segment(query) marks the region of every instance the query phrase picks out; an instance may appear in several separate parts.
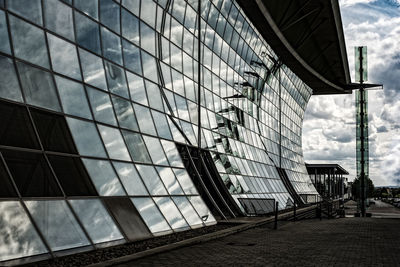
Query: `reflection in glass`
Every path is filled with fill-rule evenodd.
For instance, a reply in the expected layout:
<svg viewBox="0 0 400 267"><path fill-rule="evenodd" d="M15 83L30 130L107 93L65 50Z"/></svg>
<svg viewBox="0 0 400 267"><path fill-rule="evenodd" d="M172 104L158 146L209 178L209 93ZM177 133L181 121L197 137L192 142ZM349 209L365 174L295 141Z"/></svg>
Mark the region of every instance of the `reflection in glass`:
<svg viewBox="0 0 400 267"><path fill-rule="evenodd" d="M13 62L11 59L0 55L0 78L1 76L0 83L0 98L4 98L16 101L21 102L23 101L20 89Z"/></svg>
<svg viewBox="0 0 400 267"><path fill-rule="evenodd" d="M38 254L46 253L47 250L21 205L18 201L0 201L0 262L2 261Z"/></svg>
<svg viewBox="0 0 400 267"><path fill-rule="evenodd" d="M162 234L165 234L165 230L166 231L171 231L170 227L157 207L154 203L151 198L131 198L132 201L136 208L139 212L148 227L152 233L163 232Z"/></svg>
<svg viewBox="0 0 400 267"><path fill-rule="evenodd" d="M97 190L101 196L119 196L126 195L109 161L101 160L84 159L86 158L82 159L95 186Z"/></svg>
<svg viewBox="0 0 400 267"><path fill-rule="evenodd" d="M48 54L46 45L44 32L40 29L11 15L10 14L9 19L13 43L15 56L19 57L32 63L46 68L49 68Z"/></svg>
<svg viewBox="0 0 400 267"><path fill-rule="evenodd" d="M156 167L157 170L163 182L169 193L169 194L174 195L183 195L184 193L177 180L174 173L172 172L171 168L163 167Z"/></svg>
<svg viewBox="0 0 400 267"><path fill-rule="evenodd" d="M0 43L0 51L9 54L11 54L10 44L9 41L8 30L6 21L6 17L4 11L0 10L0 40L2 40Z"/></svg>
<svg viewBox="0 0 400 267"><path fill-rule="evenodd" d="M120 37L119 37L110 31L103 27L101 27L102 48L104 57L109 59L110 60L119 64L122 64L122 59L121 44Z"/></svg>
<svg viewBox="0 0 400 267"><path fill-rule="evenodd" d="M196 210L203 222L208 225L209 224L214 224L217 222L216 221L212 214L206 205L203 201L200 196L190 196L188 198L191 203Z"/></svg>
<svg viewBox="0 0 400 267"><path fill-rule="evenodd" d="M67 117L67 121L73 137L79 153L81 155L100 157L107 157L101 141L99 135L95 126L93 123Z"/></svg>
<svg viewBox="0 0 400 267"><path fill-rule="evenodd" d="M173 168L173 170L177 178L185 193L186 194L190 195L191 194L198 194L196 189L191 179L186 170L187 169L181 169Z"/></svg>
<svg viewBox="0 0 400 267"><path fill-rule="evenodd" d="M113 162L113 164L123 185L130 196L144 195L148 195L148 193L134 165L134 164L129 163Z"/></svg>
<svg viewBox="0 0 400 267"><path fill-rule="evenodd" d="M127 72L127 77L131 96L131 100L147 106L148 106L148 103L146 94L146 90L144 84L143 78L130 72Z"/></svg>
<svg viewBox="0 0 400 267"><path fill-rule="evenodd" d="M159 86L158 85L153 83L146 80L145 79L146 89L147 93L149 97L149 103L152 108L160 111L164 111L163 106L162 98L161 98Z"/></svg>
<svg viewBox="0 0 400 267"><path fill-rule="evenodd" d="M132 15L124 9L122 9L122 35L128 40L135 44L139 45L139 39L140 41L139 32L139 22L138 18Z"/></svg>
<svg viewBox="0 0 400 267"><path fill-rule="evenodd" d="M99 130L110 158L130 161L131 159L119 129L115 128L113 128L101 125L98 125Z"/></svg>
<svg viewBox="0 0 400 267"><path fill-rule="evenodd" d="M64 200L47 200L45 201L26 201L25 203L34 220L53 251L54 251L90 245L83 231L80 227L69 208Z"/></svg>
<svg viewBox="0 0 400 267"><path fill-rule="evenodd" d="M82 49L79 49L79 51L81 62L84 79L85 83L87 83L105 90L107 90L106 80L105 75L102 59Z"/></svg>
<svg viewBox="0 0 400 267"><path fill-rule="evenodd" d="M99 199L82 199L80 200L69 200L74 210L77 215L94 243L98 243L116 240L124 238Z"/></svg>
<svg viewBox="0 0 400 267"><path fill-rule="evenodd" d="M184 168L184 165L182 161L178 151L174 143L169 141L163 140L161 140L161 143L167 156L169 162L172 167L180 167Z"/></svg>
<svg viewBox="0 0 400 267"><path fill-rule="evenodd" d="M122 5L130 11L137 16L139 16L139 14L140 0L122 0Z"/></svg>
<svg viewBox="0 0 400 267"><path fill-rule="evenodd" d="M98 0L86 0L84 1L74 1L74 6L86 14L97 20L98 18Z"/></svg>
<svg viewBox="0 0 400 267"><path fill-rule="evenodd" d="M125 77L125 73L123 69L107 61L105 61L105 68L107 77L108 87L110 92L121 96L129 99L129 95Z"/></svg>
<svg viewBox="0 0 400 267"><path fill-rule="evenodd" d="M94 117L97 121L117 126L117 124L110 98L109 94L99 90L89 87L87 87L87 90L89 99Z"/></svg>
<svg viewBox="0 0 400 267"><path fill-rule="evenodd" d="M131 131L122 130L122 133L124 137L128 147L131 156L134 162L135 161L136 162L151 163L151 160L146 148L146 147L143 141L141 134L130 132Z"/></svg>
<svg viewBox="0 0 400 267"><path fill-rule="evenodd" d="M81 76L77 53L75 45L72 44L54 36L55 35L48 34L48 39L51 59L53 70L60 73L78 80L81 80Z"/></svg>
<svg viewBox="0 0 400 267"><path fill-rule="evenodd" d="M164 152L161 146L158 138L155 138L147 136L143 136L145 142L151 157L154 164L159 165L169 165L164 153Z"/></svg>
<svg viewBox="0 0 400 267"><path fill-rule="evenodd" d="M151 112L153 116L156 128L157 128L158 136L168 139L172 140L172 137L167 120L166 119L165 114L152 110L151 111Z"/></svg>
<svg viewBox="0 0 400 267"><path fill-rule="evenodd" d="M154 200L157 205L166 219L173 229L185 228L189 227L185 220L181 214L172 200L168 197L155 197Z"/></svg>
<svg viewBox="0 0 400 267"><path fill-rule="evenodd" d="M141 19L145 21L147 23L152 27L155 28L155 24L157 5L152 1L142 1L141 6Z"/></svg>
<svg viewBox="0 0 400 267"><path fill-rule="evenodd" d="M135 131L139 131L139 129L134 112L132 107L131 102L115 96L112 96L112 100L113 104L119 124L119 126L125 128L130 129Z"/></svg>
<svg viewBox="0 0 400 267"><path fill-rule="evenodd" d="M183 215L190 226L197 226L195 225L201 226L202 224L202 220L201 220L191 204L187 199L186 197L181 197L173 196L172 198L174 202L177 206Z"/></svg>
<svg viewBox="0 0 400 267"><path fill-rule="evenodd" d="M81 83L75 82L71 80L63 78L59 76L55 76L55 78L63 109L65 113L89 119L92 119L92 115L91 115L88 103L84 89Z"/></svg>
<svg viewBox="0 0 400 267"><path fill-rule="evenodd" d="M43 24L42 15L41 1L39 0L8 0L7 3L7 8L12 11L19 15L36 24L41 25Z"/></svg>
<svg viewBox="0 0 400 267"><path fill-rule="evenodd" d="M21 82L25 97L27 103L30 104L50 109L60 111L60 105L57 97L56 90L53 78L51 74L47 72L41 70L19 62L17 62L17 65L20 76Z"/></svg>
<svg viewBox="0 0 400 267"><path fill-rule="evenodd" d="M103 24L108 27L114 31L118 33L120 32L120 7L118 4L111 0L100 0L100 19Z"/></svg>
<svg viewBox="0 0 400 267"><path fill-rule="evenodd" d="M76 35L77 43L87 49L97 54L100 54L100 44L99 25L91 20L87 17L75 11L75 19ZM74 1L77 2L87 2L85 1Z"/></svg>
<svg viewBox="0 0 400 267"><path fill-rule="evenodd" d="M74 37L73 18L72 9L66 5L59 1L55 0L45 0L44 2L45 24L47 28L74 42ZM79 3L82 2L87 2L85 1L75 1Z"/></svg>
<svg viewBox="0 0 400 267"><path fill-rule="evenodd" d="M156 132L154 124L152 119L151 114L149 109L144 107L140 105L135 105L134 103L134 109L136 114L140 114L141 115L137 117L138 119L139 127L141 131L141 132L156 136Z"/></svg>
<svg viewBox="0 0 400 267"><path fill-rule="evenodd" d="M143 69L143 73L144 77L156 83L158 82L158 73L156 61L154 57L143 51L141 51L142 61Z"/></svg>
<svg viewBox="0 0 400 267"><path fill-rule="evenodd" d="M125 40L122 40L123 48L123 54L125 66L130 70L141 75L142 73L141 63L140 54L140 49L132 44Z"/></svg>
<svg viewBox="0 0 400 267"><path fill-rule="evenodd" d="M152 166L145 165L141 165L137 164L136 166L147 188L151 195L166 195L168 194L161 181L154 167Z"/></svg>

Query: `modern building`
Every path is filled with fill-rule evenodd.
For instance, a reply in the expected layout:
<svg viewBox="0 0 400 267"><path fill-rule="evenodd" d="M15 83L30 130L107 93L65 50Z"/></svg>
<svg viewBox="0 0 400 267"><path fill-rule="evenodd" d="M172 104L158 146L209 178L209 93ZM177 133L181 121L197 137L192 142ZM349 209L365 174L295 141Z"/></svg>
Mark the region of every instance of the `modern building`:
<svg viewBox="0 0 400 267"><path fill-rule="evenodd" d="M114 245L214 224L219 220L240 216L260 215L272 212L277 201L279 209L285 209L317 198L318 193L309 177L303 160L301 138L303 115L311 95L351 93L350 80L338 1L204 0L62 0L0 0L0 265L32 261Z"/></svg>

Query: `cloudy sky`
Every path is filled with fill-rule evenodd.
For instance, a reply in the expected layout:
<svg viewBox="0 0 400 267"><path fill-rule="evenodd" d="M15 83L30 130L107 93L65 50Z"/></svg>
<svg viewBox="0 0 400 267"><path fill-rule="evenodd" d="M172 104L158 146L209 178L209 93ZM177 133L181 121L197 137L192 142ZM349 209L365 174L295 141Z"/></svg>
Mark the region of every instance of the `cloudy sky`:
<svg viewBox="0 0 400 267"><path fill-rule="evenodd" d="M370 83L384 83L384 90L369 91L369 121L370 177L376 185L400 185L400 31L400 0L339 0L340 4L347 49L352 80L354 81L354 46L368 46L368 67ZM351 181L356 175L355 164L355 115L354 94L350 95L332 96L312 96L307 108L303 128L303 150L306 163L338 163L350 172L349 177Z"/></svg>

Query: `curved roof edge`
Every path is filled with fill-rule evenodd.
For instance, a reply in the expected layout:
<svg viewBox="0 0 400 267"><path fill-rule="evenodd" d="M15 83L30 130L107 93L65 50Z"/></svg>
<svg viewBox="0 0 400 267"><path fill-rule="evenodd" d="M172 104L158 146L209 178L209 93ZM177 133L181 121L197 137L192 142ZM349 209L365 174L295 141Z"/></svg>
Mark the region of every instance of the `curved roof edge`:
<svg viewBox="0 0 400 267"><path fill-rule="evenodd" d="M345 94L352 92L348 86L351 82L339 5L337 0L291 0L287 1L271 0L237 0L242 9L282 61L286 65L312 89L314 95L329 94Z"/></svg>

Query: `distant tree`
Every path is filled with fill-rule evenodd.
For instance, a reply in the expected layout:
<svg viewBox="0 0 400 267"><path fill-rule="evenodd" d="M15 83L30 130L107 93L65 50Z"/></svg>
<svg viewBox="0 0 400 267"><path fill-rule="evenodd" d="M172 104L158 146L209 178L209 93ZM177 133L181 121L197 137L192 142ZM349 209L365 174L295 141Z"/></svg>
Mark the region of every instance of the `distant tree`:
<svg viewBox="0 0 400 267"><path fill-rule="evenodd" d="M352 187L352 193L353 197L357 199L360 198L360 193L361 183L360 178L356 178L353 182ZM366 182L367 192L367 197L372 197L376 196L374 189L375 188L372 180L368 178L367 178Z"/></svg>

